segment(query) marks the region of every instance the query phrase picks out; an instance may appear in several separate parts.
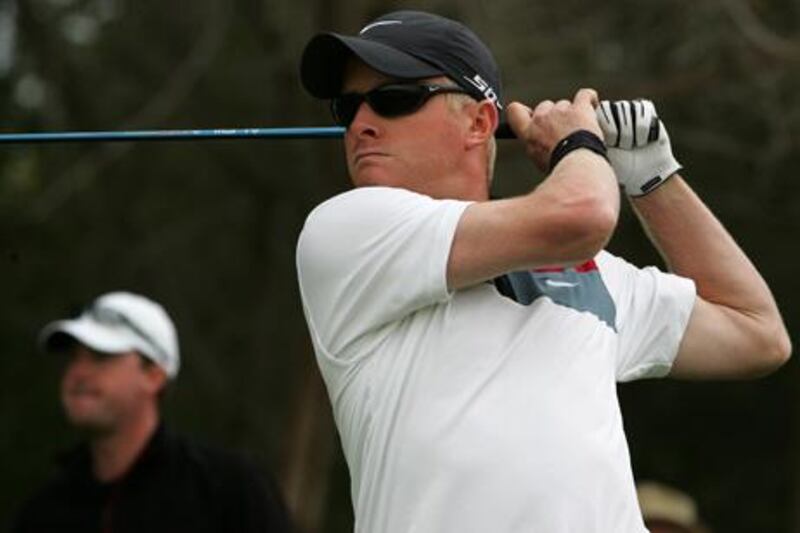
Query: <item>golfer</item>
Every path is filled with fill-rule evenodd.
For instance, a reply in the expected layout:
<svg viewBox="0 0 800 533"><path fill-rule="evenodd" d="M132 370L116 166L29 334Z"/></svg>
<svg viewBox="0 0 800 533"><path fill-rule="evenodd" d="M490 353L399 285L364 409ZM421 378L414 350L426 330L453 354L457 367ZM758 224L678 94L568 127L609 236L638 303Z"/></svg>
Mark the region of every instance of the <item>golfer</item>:
<svg viewBox="0 0 800 533"><path fill-rule="evenodd" d="M489 50L470 29L454 21L424 12L399 11L375 19L354 36L326 33L314 36L303 51L301 82L313 97L330 100L335 121L347 128L344 141L347 166L354 189L327 200L309 214L297 245L297 270L306 318L350 470L357 533L525 532L644 533L616 391L617 382L664 376L687 379L752 377L775 370L790 357L790 341L771 293L754 266L681 176L665 130L650 102L599 102L595 91L581 88L571 100L505 103L498 68ZM535 166L548 177L528 194L508 199L488 200L496 147L493 135L503 114ZM618 221L620 183L671 272L638 268L604 250Z"/></svg>

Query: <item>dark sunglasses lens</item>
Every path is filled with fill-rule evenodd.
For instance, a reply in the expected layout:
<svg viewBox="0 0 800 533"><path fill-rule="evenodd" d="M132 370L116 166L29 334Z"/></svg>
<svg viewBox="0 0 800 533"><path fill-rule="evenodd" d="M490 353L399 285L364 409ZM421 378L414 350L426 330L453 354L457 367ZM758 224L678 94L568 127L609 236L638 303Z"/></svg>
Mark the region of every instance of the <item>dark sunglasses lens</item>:
<svg viewBox="0 0 800 533"><path fill-rule="evenodd" d="M366 100L375 112L384 117L394 117L412 113L416 111L425 103L430 93L428 89L422 86L416 85L410 85L406 86L389 86L380 88L371 92L366 95Z"/></svg>
<svg viewBox="0 0 800 533"><path fill-rule="evenodd" d="M334 120L340 126L349 127L356 115L360 106L365 100L375 113L386 118L396 117L413 113L420 109L433 93L426 86L412 85L390 85L375 89L363 95L358 93L347 93L334 98L331 102L331 109Z"/></svg>
<svg viewBox="0 0 800 533"><path fill-rule="evenodd" d="M355 93L347 93L334 98L331 102L331 111L335 122L340 126L347 127L351 124L360 106L364 99L363 95Z"/></svg>

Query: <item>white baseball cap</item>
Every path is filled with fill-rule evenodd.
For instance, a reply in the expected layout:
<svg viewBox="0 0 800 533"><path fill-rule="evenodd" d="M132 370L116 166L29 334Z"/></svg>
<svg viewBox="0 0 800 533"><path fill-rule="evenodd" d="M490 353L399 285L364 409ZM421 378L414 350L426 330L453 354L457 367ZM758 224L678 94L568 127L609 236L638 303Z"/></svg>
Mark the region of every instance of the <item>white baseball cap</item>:
<svg viewBox="0 0 800 533"><path fill-rule="evenodd" d="M130 351L135 351L162 367L170 379L175 378L178 372L180 361L176 331L172 321L162 306L146 297L128 292L112 292L100 296L75 319L59 320L46 325L40 333L38 339L40 347L47 352L62 351L75 340L98 352L112 354Z"/></svg>

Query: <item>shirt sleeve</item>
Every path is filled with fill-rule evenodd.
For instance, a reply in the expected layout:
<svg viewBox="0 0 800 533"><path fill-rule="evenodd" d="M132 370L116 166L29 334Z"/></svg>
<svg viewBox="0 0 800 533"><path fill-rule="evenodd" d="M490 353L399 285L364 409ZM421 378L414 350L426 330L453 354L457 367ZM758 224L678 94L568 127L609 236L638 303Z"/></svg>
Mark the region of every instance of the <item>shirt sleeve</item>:
<svg viewBox="0 0 800 533"><path fill-rule="evenodd" d="M617 381L630 381L638 379L665 376L671 368L696 300L696 290L693 280L661 271L655 267L639 268L618 257L603 251L598 258L601 272L616 305L619 340L616 364Z"/></svg>
<svg viewBox="0 0 800 533"><path fill-rule="evenodd" d="M425 307L449 298L446 279L447 263L458 220L469 203L455 200L438 200L400 188L366 187L353 190L333 198L317 207L308 217L299 238L296 257L299 285L309 328L316 344L335 357L346 347L362 335Z"/></svg>

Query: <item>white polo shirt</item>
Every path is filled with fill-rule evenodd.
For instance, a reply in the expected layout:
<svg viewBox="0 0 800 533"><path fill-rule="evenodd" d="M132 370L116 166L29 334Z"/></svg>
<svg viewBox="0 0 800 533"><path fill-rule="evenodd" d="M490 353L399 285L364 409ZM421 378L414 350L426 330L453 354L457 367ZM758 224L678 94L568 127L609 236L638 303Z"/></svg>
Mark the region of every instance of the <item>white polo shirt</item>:
<svg viewBox="0 0 800 533"><path fill-rule="evenodd" d="M664 375L669 371L696 297L693 282L652 268L639 269L605 252L579 269L517 274L513 299L489 282L450 293L446 286L446 265L457 223L469 202L433 199L400 188L371 187L352 190L322 203L309 216L298 241L297 268L303 304L318 363L329 394L351 476L356 533L490 533L499 532L644 533L616 392L616 382Z"/></svg>

